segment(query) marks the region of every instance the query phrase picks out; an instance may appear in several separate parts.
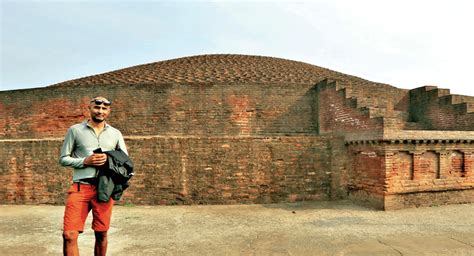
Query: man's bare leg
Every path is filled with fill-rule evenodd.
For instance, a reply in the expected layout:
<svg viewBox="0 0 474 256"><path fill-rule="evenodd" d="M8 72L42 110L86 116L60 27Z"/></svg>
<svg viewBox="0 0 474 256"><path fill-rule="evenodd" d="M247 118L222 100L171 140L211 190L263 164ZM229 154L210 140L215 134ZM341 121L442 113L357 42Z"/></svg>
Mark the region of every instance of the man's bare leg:
<svg viewBox="0 0 474 256"><path fill-rule="evenodd" d="M107 240L107 231L103 232L101 232L95 231L95 240L94 255L97 256L105 256L106 254L108 241Z"/></svg>
<svg viewBox="0 0 474 256"><path fill-rule="evenodd" d="M64 231L63 234L63 254L66 256L78 256L79 254L77 239L78 239L79 233L78 231Z"/></svg>

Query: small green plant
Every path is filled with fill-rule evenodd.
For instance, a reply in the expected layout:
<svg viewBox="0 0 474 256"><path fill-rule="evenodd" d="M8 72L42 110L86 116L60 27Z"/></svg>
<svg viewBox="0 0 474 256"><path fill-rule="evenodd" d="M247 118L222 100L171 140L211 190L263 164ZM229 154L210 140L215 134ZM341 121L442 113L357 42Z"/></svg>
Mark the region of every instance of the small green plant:
<svg viewBox="0 0 474 256"><path fill-rule="evenodd" d="M130 202L125 202L124 205L126 207L133 207L136 205Z"/></svg>

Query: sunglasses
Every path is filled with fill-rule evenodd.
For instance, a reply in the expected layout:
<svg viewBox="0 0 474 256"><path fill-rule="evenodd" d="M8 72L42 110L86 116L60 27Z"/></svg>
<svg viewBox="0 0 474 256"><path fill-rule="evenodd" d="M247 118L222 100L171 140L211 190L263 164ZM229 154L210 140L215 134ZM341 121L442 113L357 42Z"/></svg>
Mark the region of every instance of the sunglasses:
<svg viewBox="0 0 474 256"><path fill-rule="evenodd" d="M94 102L94 104L99 105L103 104L105 106L110 106L112 103L110 101L97 99L95 99L91 100L91 103Z"/></svg>

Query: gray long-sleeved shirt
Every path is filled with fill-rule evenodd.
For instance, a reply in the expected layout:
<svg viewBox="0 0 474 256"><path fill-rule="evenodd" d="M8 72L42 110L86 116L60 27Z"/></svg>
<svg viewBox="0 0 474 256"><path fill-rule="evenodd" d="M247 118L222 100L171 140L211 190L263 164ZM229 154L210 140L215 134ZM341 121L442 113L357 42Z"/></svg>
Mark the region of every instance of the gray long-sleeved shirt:
<svg viewBox="0 0 474 256"><path fill-rule="evenodd" d="M63 166L70 166L74 168L73 181L77 181L81 179L96 177L97 172L95 167L88 166L84 166L84 159L92 154L95 149L100 148L104 151L114 150L118 147L128 154L123 137L120 131L107 124L105 126L101 133L97 135L92 127L88 125L87 121L71 126L68 130L61 150L59 162Z"/></svg>

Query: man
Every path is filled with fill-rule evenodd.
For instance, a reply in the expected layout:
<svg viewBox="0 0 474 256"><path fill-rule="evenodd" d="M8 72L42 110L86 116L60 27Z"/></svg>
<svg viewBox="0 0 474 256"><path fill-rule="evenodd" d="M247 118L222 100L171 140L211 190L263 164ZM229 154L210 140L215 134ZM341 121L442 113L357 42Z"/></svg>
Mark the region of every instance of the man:
<svg viewBox="0 0 474 256"><path fill-rule="evenodd" d="M128 155L123 137L120 131L112 127L105 122L111 111L111 102L103 97L94 97L90 102L88 109L90 113L90 119L81 123L71 126L68 130L61 151L60 160L60 164L64 166L69 166L74 168L73 179L73 183L67 192L68 193L64 216L63 243L63 249L64 255L79 255L77 240L79 233L83 232L86 219L89 212L92 208L93 216L92 229L94 230L96 239L94 250L95 255L106 255L107 245L107 234L110 224L113 202L112 198L107 202L98 202L96 185L97 183L97 167L104 165L107 159L107 155L103 153L93 153L99 148L103 151L108 151L120 148Z"/></svg>

